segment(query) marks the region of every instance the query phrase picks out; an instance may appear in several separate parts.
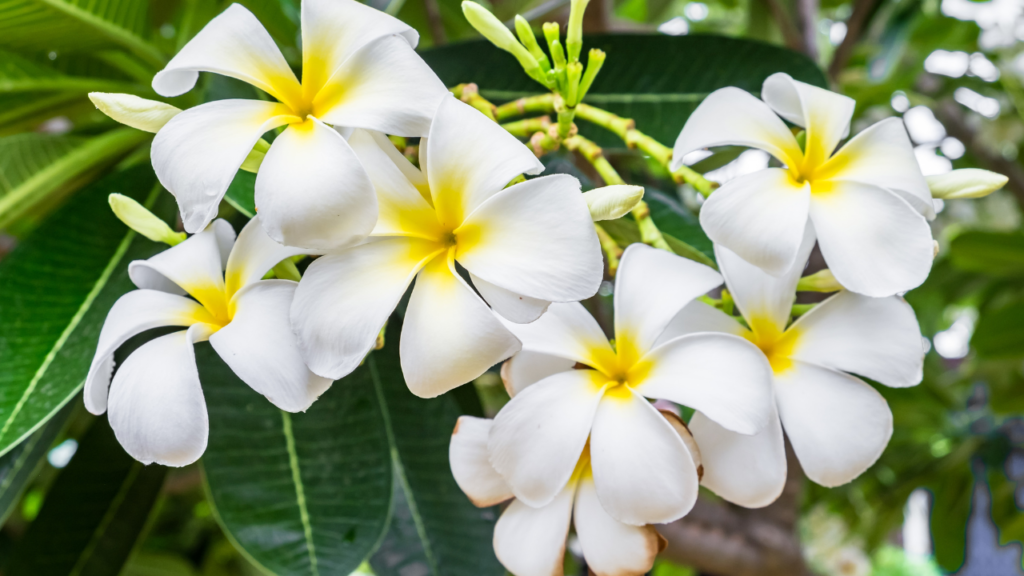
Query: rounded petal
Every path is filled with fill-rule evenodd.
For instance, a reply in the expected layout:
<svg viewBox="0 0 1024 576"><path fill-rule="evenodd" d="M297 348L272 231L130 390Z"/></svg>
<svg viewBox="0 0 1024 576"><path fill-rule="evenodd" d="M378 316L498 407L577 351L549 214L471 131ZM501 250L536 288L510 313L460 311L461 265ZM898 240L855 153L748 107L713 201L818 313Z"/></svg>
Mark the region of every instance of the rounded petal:
<svg viewBox="0 0 1024 576"><path fill-rule="evenodd" d="M213 19L180 50L163 69L155 75L152 84L154 90L162 96L171 97L183 94L194 87L200 71L212 72L242 80L272 95L282 102L297 103L302 93L298 81L271 37L256 17L240 4L232 4L222 13Z"/></svg>
<svg viewBox="0 0 1024 576"><path fill-rule="evenodd" d="M798 166L803 155L795 138L780 118L765 103L739 88L726 87L709 94L690 116L674 145L671 169L675 170L682 166L683 158L687 153L703 148L728 145L737 145L758 148L769 153L788 166Z"/></svg>
<svg viewBox="0 0 1024 576"><path fill-rule="evenodd" d="M695 412L689 424L690 431L701 450L703 469L702 485L729 502L749 508L761 508L774 502L783 491L787 475L787 463L782 429L776 407L772 403L770 422L763 430L753 435L742 435L725 429L699 412Z"/></svg>
<svg viewBox="0 0 1024 576"><path fill-rule="evenodd" d="M178 467L194 463L206 449L209 430L208 416L194 356L193 343L209 336L210 330L206 324L196 324L189 329L159 337L143 345L130 355L120 367L114 377L109 396L108 419L117 439L129 455L145 464L155 463Z"/></svg>
<svg viewBox="0 0 1024 576"><path fill-rule="evenodd" d="M815 191L811 204L810 215L818 236L818 243L827 264L839 283L851 291L874 297L890 296L919 286L929 275L933 258L933 241L930 228L925 218L895 193L877 187L850 182L831 182L827 190Z"/></svg>
<svg viewBox="0 0 1024 576"><path fill-rule="evenodd" d="M569 175L553 175L526 181L501 191L486 200L455 231L458 242L457 261L476 276L515 293L542 300L561 302L579 301L595 294L603 277L603 263L600 244L577 180Z"/></svg>
<svg viewBox="0 0 1024 576"><path fill-rule="evenodd" d="M488 444L491 464L506 480L516 497L531 506L538 507L548 505L569 481L586 444L594 417L602 397L607 378L594 370L569 370L549 377L525 389L504 406L495 418Z"/></svg>
<svg viewBox="0 0 1024 576"><path fill-rule="evenodd" d="M574 360L527 350L522 350L503 363L501 370L501 377L506 390L510 397L514 397L527 387L555 374L573 369L575 364Z"/></svg>
<svg viewBox="0 0 1024 576"><path fill-rule="evenodd" d="M779 276L794 266L807 223L811 198L810 185L796 183L787 171L777 168L768 168L730 181L710 196L701 209L699 218L703 229L716 244L728 248L747 261L773 275Z"/></svg>
<svg viewBox="0 0 1024 576"><path fill-rule="evenodd" d="M699 410L727 429L743 434L754 434L769 423L771 396L771 368L764 354L750 342L730 334L698 333L677 338L660 345L643 358L630 372L630 382L639 381L634 386L635 391L643 396L668 400Z"/></svg>
<svg viewBox="0 0 1024 576"><path fill-rule="evenodd" d="M623 253L617 273L614 294L614 315L615 337L620 355L624 352L623 347L628 344L633 346L638 358L651 349L674 315L691 301L720 285L724 279L718 272L707 266L643 244L631 244Z"/></svg>
<svg viewBox="0 0 1024 576"><path fill-rule="evenodd" d="M186 110L172 118L157 134L153 141L151 153L153 166L161 184L177 198L185 230L191 233L201 230L216 217L221 199L250 151L264 133L296 119L286 107L281 104L254 100L221 100L200 105Z"/></svg>
<svg viewBox="0 0 1024 576"><path fill-rule="evenodd" d="M566 485L554 500L544 507L535 508L515 499L502 514L494 529L493 544L496 555L505 568L516 576L562 576L565 549L574 499L575 485Z"/></svg>
<svg viewBox="0 0 1024 576"><path fill-rule="evenodd" d="M258 172L255 187L255 202L262 225L270 237L282 244L323 251L341 248L366 236L373 230L377 216L377 203L373 185L351 147L336 131L315 119L310 119L303 123L291 125L275 139Z"/></svg>
<svg viewBox="0 0 1024 576"><path fill-rule="evenodd" d="M695 300L686 305L680 312L673 317L654 345L658 346L677 337L700 332L716 332L742 336L747 331L737 318L733 317L714 307L699 300Z"/></svg>
<svg viewBox="0 0 1024 576"><path fill-rule="evenodd" d="M794 362L791 369L776 375L775 386L779 412L784 428L805 473L812 481L827 487L834 487L850 481L860 475L875 462L884 450L892 434L892 414L885 400L874 388L857 378L828 369L801 362Z"/></svg>
<svg viewBox="0 0 1024 576"><path fill-rule="evenodd" d="M420 37L416 31L395 17L354 0L304 0L301 5L301 29L303 58L302 73L302 87L306 96L311 99L348 57L370 42L384 36L398 35L414 49Z"/></svg>
<svg viewBox="0 0 1024 576"><path fill-rule="evenodd" d="M490 283L470 273L471 281L476 289L493 310L505 318L516 323L529 323L538 319L547 309L551 302L521 295Z"/></svg>
<svg viewBox="0 0 1024 576"><path fill-rule="evenodd" d="M462 416L458 419L449 447L449 457L452 473L458 485L474 504L479 507L489 507L513 498L513 494L504 479L494 470L488 459L487 443L493 420L466 416Z"/></svg>
<svg viewBox="0 0 1024 576"><path fill-rule="evenodd" d="M794 264L780 275L773 276L746 261L724 246L715 246L716 259L722 272L731 295L744 318L750 326L769 324L781 332L789 322L796 293L796 288L815 243L814 227L809 224L805 228L802 242L797 250Z"/></svg>
<svg viewBox="0 0 1024 576"><path fill-rule="evenodd" d="M402 330L400 346L401 364L407 385L415 395L426 398L434 397L477 378L491 367L519 351L521 344L502 324L459 275L442 254L425 266L418 276L408 305Z"/></svg>
<svg viewBox="0 0 1024 576"><path fill-rule="evenodd" d="M934 218L932 196L927 181L921 171L903 121L899 118L888 118L873 125L853 138L836 153L816 174L817 179L847 180L876 186L897 192L927 218Z"/></svg>
<svg viewBox="0 0 1024 576"><path fill-rule="evenodd" d="M367 43L342 63L313 100L313 115L325 122L334 125L370 129L401 136L426 136L438 105L449 94L442 83L406 40L398 36L385 36Z"/></svg>
<svg viewBox="0 0 1024 576"><path fill-rule="evenodd" d="M791 122L806 129L805 162L809 165L818 165L830 157L839 142L849 133L850 123L856 104L852 98L795 80L786 73L777 73L768 77L764 82L761 95L765 103L781 116Z"/></svg>
<svg viewBox="0 0 1024 576"><path fill-rule="evenodd" d="M466 217L487 199L501 191L512 179L521 174L539 174L545 168L529 148L479 111L453 97L446 97L441 100L429 133L426 171L435 208L442 223L451 229L461 225Z"/></svg>
<svg viewBox="0 0 1024 576"><path fill-rule="evenodd" d="M287 258L306 253L302 249L283 246L269 237L261 225L259 216L251 219L242 230L226 261L225 285L228 294L233 295L246 286L261 279L269 270Z"/></svg>
<svg viewBox="0 0 1024 576"><path fill-rule="evenodd" d="M600 367L604 359L614 357L615 353L598 323L579 302L571 303L553 303L539 319L529 324L518 324L508 321L504 321L505 326L522 342L523 349L568 359L593 367Z"/></svg>
<svg viewBox="0 0 1024 576"><path fill-rule="evenodd" d="M231 322L210 337L210 342L220 356L242 381L264 396L280 409L290 412L303 412L331 386L332 380L318 376L309 370L303 360L289 321L289 312L297 283L285 280L268 280L251 284L237 294L234 303L236 310Z"/></svg>
<svg viewBox="0 0 1024 576"><path fill-rule="evenodd" d="M420 268L437 253L434 243L402 238L396 238L370 242L334 255L323 256L313 261L305 272L296 292L291 311L291 322L304 358L311 370L318 375L338 379L352 372L373 347L378 334Z"/></svg>
<svg viewBox="0 0 1024 576"><path fill-rule="evenodd" d="M620 386L605 394L595 415L591 433L590 454L596 490L602 506L612 518L633 526L674 521L688 513L696 501L699 483L696 465L687 447L675 430L649 402L627 386Z"/></svg>
<svg viewBox="0 0 1024 576"><path fill-rule="evenodd" d="M792 358L835 370L854 373L891 386L902 387L915 385L922 380L924 353L920 329L913 310L901 297L871 298L843 290L817 306L790 327L798 334Z"/></svg>
<svg viewBox="0 0 1024 576"><path fill-rule="evenodd" d="M587 566L595 576L640 576L649 572L657 555L663 548L664 540L652 526L633 526L617 521L606 512L599 500L593 477L585 473L578 484L574 506L574 524Z"/></svg>
<svg viewBox="0 0 1024 576"><path fill-rule="evenodd" d="M118 299L108 313L101 330L98 345L84 385L84 400L86 408L93 414L102 414L107 408L108 387L114 367L114 352L130 338L149 329L166 326L188 326L204 320L208 315L203 307L191 299L160 291L143 289L129 292Z"/></svg>

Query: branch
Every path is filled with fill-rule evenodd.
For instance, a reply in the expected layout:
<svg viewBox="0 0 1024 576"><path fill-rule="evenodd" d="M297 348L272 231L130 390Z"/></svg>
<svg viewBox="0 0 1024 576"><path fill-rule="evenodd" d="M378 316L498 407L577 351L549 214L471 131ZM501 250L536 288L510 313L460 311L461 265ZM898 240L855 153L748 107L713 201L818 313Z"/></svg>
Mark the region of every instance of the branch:
<svg viewBox="0 0 1024 576"><path fill-rule="evenodd" d="M433 41L436 46L440 46L444 45L448 42L445 30L441 16L437 0L424 0L424 5L429 28Z"/></svg>
<svg viewBox="0 0 1024 576"><path fill-rule="evenodd" d="M828 74L831 80L835 82L852 55L855 46L861 37L871 14L878 3L878 0L855 0L853 11L847 22L847 33L843 40L834 53L833 58L828 70Z"/></svg>
<svg viewBox="0 0 1024 576"><path fill-rule="evenodd" d="M817 22L819 10L819 0L796 0L797 8L802 30L802 50L808 57L817 62L819 57L817 38Z"/></svg>
<svg viewBox="0 0 1024 576"><path fill-rule="evenodd" d="M792 50L801 51L802 47L802 41L801 36L778 0L762 0L768 7L782 34L786 45Z"/></svg>

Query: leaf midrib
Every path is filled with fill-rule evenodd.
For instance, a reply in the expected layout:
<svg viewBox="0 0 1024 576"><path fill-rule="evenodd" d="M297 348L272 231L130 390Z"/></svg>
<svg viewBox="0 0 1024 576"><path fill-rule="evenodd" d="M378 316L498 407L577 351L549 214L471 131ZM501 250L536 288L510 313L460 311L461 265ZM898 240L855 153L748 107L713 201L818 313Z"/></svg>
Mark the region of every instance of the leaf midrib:
<svg viewBox="0 0 1024 576"><path fill-rule="evenodd" d="M281 409L282 423L282 431L285 438L292 478L296 493L296 499L304 534L308 554L310 562L310 571L313 576L319 576L316 552L312 532L312 527L306 500L294 435L292 427L291 414Z"/></svg>

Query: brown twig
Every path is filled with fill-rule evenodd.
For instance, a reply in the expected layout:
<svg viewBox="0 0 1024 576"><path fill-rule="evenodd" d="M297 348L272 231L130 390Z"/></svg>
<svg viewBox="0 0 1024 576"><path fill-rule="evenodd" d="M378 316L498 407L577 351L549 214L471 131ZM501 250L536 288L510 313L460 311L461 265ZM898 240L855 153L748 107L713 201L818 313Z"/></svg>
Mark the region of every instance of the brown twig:
<svg viewBox="0 0 1024 576"><path fill-rule="evenodd" d="M438 46L444 45L448 42L442 18L440 12L437 0L423 0L429 28L434 44Z"/></svg>
<svg viewBox="0 0 1024 576"><path fill-rule="evenodd" d="M828 69L828 74L831 80L835 82L849 60L857 43L860 39L865 29L870 16L878 4L878 0L855 0L853 11L847 22L847 33L843 40L836 49Z"/></svg>
<svg viewBox="0 0 1024 576"><path fill-rule="evenodd" d="M797 10L801 26L802 38L802 51L813 60L817 62L819 57L819 53L817 39L817 24L819 9L819 0L796 0Z"/></svg>
<svg viewBox="0 0 1024 576"><path fill-rule="evenodd" d="M778 0L761 0L766 4L782 34L785 43L791 50L801 51L802 47L802 40L800 34Z"/></svg>

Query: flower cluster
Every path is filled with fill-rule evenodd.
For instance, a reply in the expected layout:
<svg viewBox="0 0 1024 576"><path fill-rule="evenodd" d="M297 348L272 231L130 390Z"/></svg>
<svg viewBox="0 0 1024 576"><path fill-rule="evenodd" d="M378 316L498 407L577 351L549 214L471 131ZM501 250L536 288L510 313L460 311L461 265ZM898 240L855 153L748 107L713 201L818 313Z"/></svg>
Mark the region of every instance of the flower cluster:
<svg viewBox="0 0 1024 576"><path fill-rule="evenodd" d="M177 198L187 239L139 207L111 198L115 210L131 227L171 248L128 269L138 289L123 296L109 312L85 386L85 406L96 415L106 411L124 449L138 460L182 467L204 453L210 425L191 345L205 339L243 381L284 411L305 411L332 383L358 368L411 285L400 341L401 368L412 393L432 398L473 380L498 363L511 400L492 420L463 417L452 436L450 459L455 480L475 504L488 507L512 499L497 524L493 545L500 560L517 576L559 575L571 522L592 572L600 576L645 573L664 543L652 525L674 521L692 510L700 484L739 506L763 507L780 496L787 474L784 432L809 479L829 487L848 482L875 462L892 434L892 416L883 397L856 374L889 386L912 386L920 380L924 349L914 313L899 294L920 284L931 270L933 198L900 122L884 120L839 146L848 135L854 101L777 73L765 81L761 100L733 87L709 95L684 126L673 151L676 167L689 151L727 144L764 148L779 164L729 182L709 196L699 220L714 244L718 269L639 243L625 249L615 279L612 339L580 302L596 294L603 277L602 248L593 221L620 217L640 202L643 189L617 185L583 194L575 177L538 174L545 170L531 149L476 109L452 97L414 50L418 36L408 25L353 0L303 0L301 10L303 52L301 82L252 13L235 4L208 24L153 80L154 91L169 98L189 91L203 70L247 81L276 100L222 100L184 110L126 95L92 94L96 106L126 124L156 133L151 158L161 184ZM255 171L258 214L238 234L215 214L237 170ZM834 295L807 312L794 306L798 285L815 243L830 268ZM187 328L150 340L114 369L114 352L133 335L164 325ZM536 40L524 47L471 6L469 12L524 61L538 63ZM387 135L421 138L415 165L396 148ZM280 279L301 255L317 256L300 277ZM563 67L534 69L538 81L559 84ZM579 37L570 30L569 48L578 82ZM944 184L954 194L973 182Z"/></svg>

